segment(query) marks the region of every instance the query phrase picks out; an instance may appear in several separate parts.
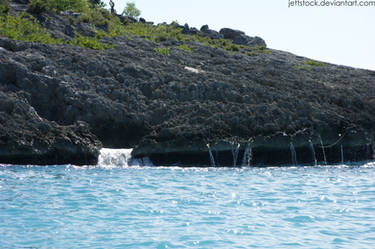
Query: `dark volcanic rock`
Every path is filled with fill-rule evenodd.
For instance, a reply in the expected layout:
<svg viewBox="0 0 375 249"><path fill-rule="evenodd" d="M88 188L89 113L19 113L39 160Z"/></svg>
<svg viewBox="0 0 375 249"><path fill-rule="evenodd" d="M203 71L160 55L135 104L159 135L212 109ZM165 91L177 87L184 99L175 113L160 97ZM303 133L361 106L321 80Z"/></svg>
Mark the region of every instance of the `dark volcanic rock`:
<svg viewBox="0 0 375 249"><path fill-rule="evenodd" d="M223 35L225 39L234 39L242 35L246 35L245 34L243 31L231 29L229 28L223 28L218 32Z"/></svg>
<svg viewBox="0 0 375 249"><path fill-rule="evenodd" d="M222 28L219 33L226 39L232 40L234 44L253 46L266 46L266 44L264 40L262 38L258 37L250 37L246 35L245 34L243 31L231 29L229 28Z"/></svg>
<svg viewBox="0 0 375 249"><path fill-rule="evenodd" d="M24 4L27 4L31 1L29 0L12 0L12 2Z"/></svg>
<svg viewBox="0 0 375 249"><path fill-rule="evenodd" d="M20 92L19 94L0 92L0 163L25 164L47 165L62 164L72 164L79 165L96 164L101 144L90 132L87 124L81 122L66 126L61 126L56 123L45 120L38 115L34 108L30 106L28 102L23 95L28 96L28 94Z"/></svg>
<svg viewBox="0 0 375 249"><path fill-rule="evenodd" d="M100 146L95 136L102 142L104 147L119 148L135 147L133 155L137 157L149 156L158 165L171 165L178 162L184 165L210 165L207 144L210 144L217 165L233 165L233 155L238 154L237 164L241 164L243 154L249 144L252 149L251 165L276 165L293 163L291 152L291 142L295 150L298 163L313 163L312 146L317 161L340 162L342 146L345 161L350 160L355 161L372 159L375 127L375 72L330 64L307 64L307 58L276 50L255 50L250 56L239 52L235 54L195 42L187 44L194 48L192 53L177 48L179 42L168 40L161 44L172 44L168 56L159 55L154 49L159 45L138 37L106 39L114 45L114 49L98 51L65 45L44 45L15 41L0 37L0 92L6 101L1 104L0 162L33 163L94 163ZM219 34L238 43L253 46L266 46L260 37L249 37L240 31L224 29ZM47 29L58 36L69 38L65 29L69 19L62 17L46 21ZM191 34L199 31L186 25L182 28ZM22 110L35 110L35 112L14 111L19 104ZM80 121L87 123L89 130L84 126ZM203 32L211 32L208 27Z"/></svg>
<svg viewBox="0 0 375 249"><path fill-rule="evenodd" d="M252 46L262 46L266 47L267 46L266 43L262 38L256 36L254 37L249 37L247 43L247 45Z"/></svg>
<svg viewBox="0 0 375 249"><path fill-rule="evenodd" d="M187 35L191 34L190 28L188 24L187 23L183 26L182 26L178 28L182 28L182 32L183 34L187 34Z"/></svg>
<svg viewBox="0 0 375 249"><path fill-rule="evenodd" d="M210 37L212 39L221 39L225 37L218 32L214 30L209 29L209 26L207 25L203 25L200 30L202 34L202 35ZM186 32L184 33L192 34L191 29L190 32Z"/></svg>
<svg viewBox="0 0 375 249"><path fill-rule="evenodd" d="M200 30L201 32L205 32L209 30L209 26L207 25L203 25Z"/></svg>

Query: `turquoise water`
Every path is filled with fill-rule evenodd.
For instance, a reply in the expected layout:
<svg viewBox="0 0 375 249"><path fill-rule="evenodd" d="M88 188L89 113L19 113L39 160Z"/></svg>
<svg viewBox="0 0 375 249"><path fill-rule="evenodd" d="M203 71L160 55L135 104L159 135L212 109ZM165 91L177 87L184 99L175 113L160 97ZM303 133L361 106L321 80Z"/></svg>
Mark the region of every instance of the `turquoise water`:
<svg viewBox="0 0 375 249"><path fill-rule="evenodd" d="M253 248L375 248L375 163L359 166L301 167L276 168L210 169L157 168L149 167L113 168L60 166L38 167L0 167L0 248Z"/></svg>

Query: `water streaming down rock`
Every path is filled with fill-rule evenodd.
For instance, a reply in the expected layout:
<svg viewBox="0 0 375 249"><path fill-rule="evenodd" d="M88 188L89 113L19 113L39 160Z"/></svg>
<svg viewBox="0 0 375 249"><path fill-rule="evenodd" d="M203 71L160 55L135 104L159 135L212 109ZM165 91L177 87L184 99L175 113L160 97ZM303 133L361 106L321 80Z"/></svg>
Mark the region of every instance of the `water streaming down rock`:
<svg viewBox="0 0 375 249"><path fill-rule="evenodd" d="M236 167L237 165L238 154L239 152L240 144L236 144L238 145L236 146L232 149L233 163L233 167Z"/></svg>
<svg viewBox="0 0 375 249"><path fill-rule="evenodd" d="M213 154L212 153L211 149L209 144L207 144L208 151L211 165L212 167L216 167L216 166Z"/></svg>
<svg viewBox="0 0 375 249"><path fill-rule="evenodd" d="M309 140L310 149L311 151L312 157L314 164L315 167L317 164L316 154L315 151L314 146L311 140Z"/></svg>
<svg viewBox="0 0 375 249"><path fill-rule="evenodd" d="M375 149L373 145L372 140L370 143L366 145L367 149L367 153L368 153L370 159L375 159Z"/></svg>
<svg viewBox="0 0 375 249"><path fill-rule="evenodd" d="M323 162L326 166L327 164L327 160L325 150L325 148L323 144L322 138L320 136L320 141L323 154L323 158L324 160Z"/></svg>
<svg viewBox="0 0 375 249"><path fill-rule="evenodd" d="M131 154L133 150L134 149L112 149L104 148L100 150L100 154L98 160L98 165L106 167L106 166L117 167L141 166L154 166L150 160L150 159L146 157L137 159L132 157Z"/></svg>
<svg viewBox="0 0 375 249"><path fill-rule="evenodd" d="M296 166L298 164L297 159L295 148L292 142L290 144L291 158L292 164Z"/></svg>
<svg viewBox="0 0 375 249"><path fill-rule="evenodd" d="M344 155L343 146L342 143L340 147L341 157L341 164L344 164Z"/></svg>
<svg viewBox="0 0 375 249"><path fill-rule="evenodd" d="M369 141L367 145L367 151L369 152L367 152L369 156L369 158L375 160L375 147L373 139L374 139L375 135L374 133L371 137L370 135Z"/></svg>
<svg viewBox="0 0 375 249"><path fill-rule="evenodd" d="M252 150L250 142L246 147L244 151L244 154L242 162L242 166L246 166L250 167L250 165L252 154Z"/></svg>

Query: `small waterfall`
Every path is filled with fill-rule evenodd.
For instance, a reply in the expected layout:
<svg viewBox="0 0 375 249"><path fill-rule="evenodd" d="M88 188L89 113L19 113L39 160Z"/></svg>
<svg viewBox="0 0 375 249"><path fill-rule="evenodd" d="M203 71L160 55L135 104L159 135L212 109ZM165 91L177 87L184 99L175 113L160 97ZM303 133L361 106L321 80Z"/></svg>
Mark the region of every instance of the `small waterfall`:
<svg viewBox="0 0 375 249"><path fill-rule="evenodd" d="M238 154L239 152L240 144L237 144L237 146L233 148L232 149L233 163L233 167L236 167L237 165Z"/></svg>
<svg viewBox="0 0 375 249"><path fill-rule="evenodd" d="M367 149L368 157L370 160L375 159L375 149L374 151L372 142L368 144L367 145Z"/></svg>
<svg viewBox="0 0 375 249"><path fill-rule="evenodd" d="M320 141L323 154L324 162L325 165L327 165L327 160L325 150L325 148L323 144L322 138L320 136Z"/></svg>
<svg viewBox="0 0 375 249"><path fill-rule="evenodd" d="M106 166L115 167L119 167L140 166L153 166L153 165L149 158L144 158L138 159L132 158L131 154L133 150L134 149L110 149L104 148L100 150L100 154L98 160L98 164L99 166L108 167Z"/></svg>
<svg viewBox="0 0 375 249"><path fill-rule="evenodd" d="M298 162L297 163L297 158L295 148L292 142L290 143L291 159L293 165L297 166Z"/></svg>
<svg viewBox="0 0 375 249"><path fill-rule="evenodd" d="M317 164L316 154L315 151L314 146L311 140L309 140L310 150L311 150L312 158L314 162L314 166L318 165Z"/></svg>
<svg viewBox="0 0 375 249"><path fill-rule="evenodd" d="M250 167L250 164L252 156L252 150L250 142L249 144L247 144L246 148L245 148L242 162L242 166L246 166Z"/></svg>
<svg viewBox="0 0 375 249"><path fill-rule="evenodd" d="M366 144L366 152L369 158L372 156L371 144Z"/></svg>
<svg viewBox="0 0 375 249"><path fill-rule="evenodd" d="M341 157L341 164L344 164L344 155L343 146L342 143L340 147Z"/></svg>
<svg viewBox="0 0 375 249"><path fill-rule="evenodd" d="M211 164L212 167L216 167L216 166L215 162L214 157L210 148L210 146L211 145L207 144L208 151Z"/></svg>

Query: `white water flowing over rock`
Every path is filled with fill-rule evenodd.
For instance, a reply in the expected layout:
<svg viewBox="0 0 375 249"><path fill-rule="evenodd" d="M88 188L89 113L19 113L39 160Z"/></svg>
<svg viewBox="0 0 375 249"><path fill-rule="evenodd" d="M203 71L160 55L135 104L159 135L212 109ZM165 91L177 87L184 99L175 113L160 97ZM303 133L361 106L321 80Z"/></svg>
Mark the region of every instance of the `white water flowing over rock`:
<svg viewBox="0 0 375 249"><path fill-rule="evenodd" d="M152 163L149 158L139 158L141 159L132 158L131 154L133 149L112 149L104 148L100 150L100 153L98 161L98 165L101 166L125 167L134 166L154 166Z"/></svg>

